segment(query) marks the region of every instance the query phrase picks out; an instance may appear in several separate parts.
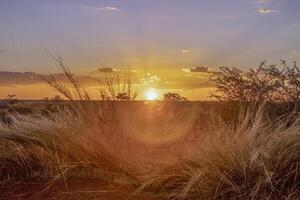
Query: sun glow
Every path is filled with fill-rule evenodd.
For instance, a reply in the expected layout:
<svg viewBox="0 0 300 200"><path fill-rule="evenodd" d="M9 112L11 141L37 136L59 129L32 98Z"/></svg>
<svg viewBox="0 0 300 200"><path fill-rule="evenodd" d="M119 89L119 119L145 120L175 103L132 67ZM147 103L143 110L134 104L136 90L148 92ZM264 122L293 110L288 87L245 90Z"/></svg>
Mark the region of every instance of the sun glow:
<svg viewBox="0 0 300 200"><path fill-rule="evenodd" d="M158 96L157 92L156 92L152 90L150 92L149 90L146 94L146 99L151 101L159 99L158 98Z"/></svg>

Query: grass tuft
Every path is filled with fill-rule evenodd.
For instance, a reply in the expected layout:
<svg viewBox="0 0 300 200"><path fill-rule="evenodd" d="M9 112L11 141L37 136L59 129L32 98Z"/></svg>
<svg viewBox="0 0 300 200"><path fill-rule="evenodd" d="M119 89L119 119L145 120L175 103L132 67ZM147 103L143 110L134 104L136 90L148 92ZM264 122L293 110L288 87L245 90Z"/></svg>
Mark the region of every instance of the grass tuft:
<svg viewBox="0 0 300 200"><path fill-rule="evenodd" d="M180 157L178 163L169 168L148 177L140 188L140 191L149 192L166 196L175 199L286 199L297 199L300 194L300 123L300 118L292 116L293 122L291 125L291 117L282 118L276 122L268 121L265 117L263 109L261 107L258 111L252 110L245 115L240 122L237 127L221 123L217 126L211 127L209 132L205 133L204 139L198 142L199 143L191 148L191 152Z"/></svg>

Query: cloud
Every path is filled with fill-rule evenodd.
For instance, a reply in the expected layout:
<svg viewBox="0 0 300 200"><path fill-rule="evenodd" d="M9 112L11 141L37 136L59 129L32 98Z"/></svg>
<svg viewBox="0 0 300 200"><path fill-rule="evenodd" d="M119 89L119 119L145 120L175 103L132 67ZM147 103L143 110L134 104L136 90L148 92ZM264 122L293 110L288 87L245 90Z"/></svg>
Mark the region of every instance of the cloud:
<svg viewBox="0 0 300 200"><path fill-rule="evenodd" d="M95 72L96 73L110 73L114 72L114 69L109 67L104 67L100 68L97 68Z"/></svg>
<svg viewBox="0 0 300 200"><path fill-rule="evenodd" d="M190 50L186 49L182 49L181 52L182 53L190 53Z"/></svg>
<svg viewBox="0 0 300 200"><path fill-rule="evenodd" d="M41 78L39 74L32 72L26 72L24 73L18 72L0 71L0 86L4 86L3 85L7 86L18 85L22 85L33 84L41 82Z"/></svg>
<svg viewBox="0 0 300 200"><path fill-rule="evenodd" d="M271 2L273 0L256 0L256 2L262 4Z"/></svg>
<svg viewBox="0 0 300 200"><path fill-rule="evenodd" d="M47 77L48 75L36 73L34 72L18 72L4 71L0 71L0 86L6 86L25 85L30 85L34 84L45 83L45 82L42 77ZM88 85L96 85L97 81L93 77L89 76L77 76L78 80L82 83ZM68 81L65 76L65 75L61 73L54 74L54 76L60 81L64 82Z"/></svg>
<svg viewBox="0 0 300 200"><path fill-rule="evenodd" d="M100 10L104 10L115 11L119 11L120 9L116 7L106 6L108 7L99 7L96 9Z"/></svg>
<svg viewBox="0 0 300 200"><path fill-rule="evenodd" d="M140 77L140 82L146 85L149 84L157 83L161 82L161 77L160 79L159 75L148 73L146 73L141 79Z"/></svg>
<svg viewBox="0 0 300 200"><path fill-rule="evenodd" d="M278 10L274 10L266 8L261 8L257 10L259 11L258 12L261 14L269 14L279 12Z"/></svg>
<svg viewBox="0 0 300 200"><path fill-rule="evenodd" d="M117 7L112 6L98 7L88 6L84 6L85 8L94 10L103 11L119 11L121 10Z"/></svg>
<svg viewBox="0 0 300 200"><path fill-rule="evenodd" d="M294 50L292 51L287 52L288 55L300 55L300 51Z"/></svg>
<svg viewBox="0 0 300 200"><path fill-rule="evenodd" d="M182 71L187 73L191 72L191 68L183 68Z"/></svg>

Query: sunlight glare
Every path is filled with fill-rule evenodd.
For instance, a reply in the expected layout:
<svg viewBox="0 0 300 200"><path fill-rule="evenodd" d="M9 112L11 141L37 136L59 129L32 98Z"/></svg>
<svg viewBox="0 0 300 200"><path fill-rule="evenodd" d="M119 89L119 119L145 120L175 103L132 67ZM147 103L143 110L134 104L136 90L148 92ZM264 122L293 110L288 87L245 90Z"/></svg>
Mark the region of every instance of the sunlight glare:
<svg viewBox="0 0 300 200"><path fill-rule="evenodd" d="M154 91L148 91L146 94L146 99L149 100L154 101L152 100L157 100L158 96L158 94Z"/></svg>

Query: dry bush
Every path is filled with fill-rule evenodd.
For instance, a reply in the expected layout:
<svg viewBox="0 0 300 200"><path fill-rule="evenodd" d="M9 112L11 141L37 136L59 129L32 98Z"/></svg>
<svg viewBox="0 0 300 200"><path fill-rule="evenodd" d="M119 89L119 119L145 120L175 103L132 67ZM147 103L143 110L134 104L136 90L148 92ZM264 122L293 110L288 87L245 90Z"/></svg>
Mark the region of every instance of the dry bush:
<svg viewBox="0 0 300 200"><path fill-rule="evenodd" d="M100 80L100 81L102 88L100 89L101 95L102 100L112 100L117 101L115 100L128 101L135 100L138 94L138 88L133 83L133 78L131 73L129 72L113 72L115 73L109 72L104 72L105 77L104 80Z"/></svg>
<svg viewBox="0 0 300 200"><path fill-rule="evenodd" d="M282 102L291 101L300 101L300 69L295 63L291 66L287 65L286 61L282 60L280 66L274 65L267 65L265 61L260 64L258 68L254 69L244 72L234 69L236 68L231 69L227 67L221 67L219 72L213 73L211 79L216 85L216 92L211 95L218 100L231 101L278 101Z"/></svg>
<svg viewBox="0 0 300 200"><path fill-rule="evenodd" d="M101 100L123 100L128 101L133 100L137 97L138 93L138 88L134 82L134 78L131 72L104 72L104 78L96 79L100 84ZM56 74L51 74L47 76L42 77L46 82L64 97L68 100L75 101L75 100L88 101L92 99L88 93L85 88L82 87L77 77L71 71L68 65L64 61L60 54L53 54L49 53L51 57L55 60L57 65L61 72L65 76L66 81L61 80L57 78Z"/></svg>
<svg viewBox="0 0 300 200"><path fill-rule="evenodd" d="M252 108L241 120L238 127L221 123L214 123L206 132L204 137L197 146L191 147L191 153L187 154L181 155L177 164L167 169L164 169L156 174L148 177L140 190L146 192L163 195L172 199L283 199L298 199L300 194L300 121L300 117L294 115L284 119L282 118L274 122L267 121L262 108L257 111Z"/></svg>
<svg viewBox="0 0 300 200"><path fill-rule="evenodd" d="M166 101L187 101L187 98L180 95L181 94L175 93L167 93L162 96L164 97L163 100Z"/></svg>

